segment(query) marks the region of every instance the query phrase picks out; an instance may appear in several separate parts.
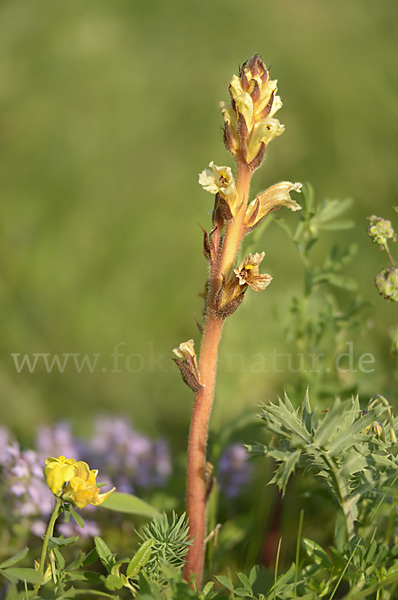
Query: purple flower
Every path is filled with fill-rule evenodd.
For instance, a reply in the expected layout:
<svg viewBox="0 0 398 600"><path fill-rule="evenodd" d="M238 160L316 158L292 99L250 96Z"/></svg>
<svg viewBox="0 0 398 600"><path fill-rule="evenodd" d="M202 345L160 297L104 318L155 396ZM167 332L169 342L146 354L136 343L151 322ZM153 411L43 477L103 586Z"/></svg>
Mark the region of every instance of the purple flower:
<svg viewBox="0 0 398 600"><path fill-rule="evenodd" d="M217 478L220 488L228 497L233 498L238 496L241 492L244 486L248 484L251 478L252 472L251 466L247 461L249 456L246 451L243 445L239 443L234 443L227 447L220 459L218 466L218 473Z"/></svg>
<svg viewBox="0 0 398 600"><path fill-rule="evenodd" d="M3 450L3 458L1 464L2 477L1 482L1 496L5 501L4 509L10 517L19 518L24 517L30 520L37 519L43 524L52 510L53 497L44 480L44 476L36 453L32 450L21 451L18 442L10 442Z"/></svg>
<svg viewBox="0 0 398 600"><path fill-rule="evenodd" d="M164 485L171 471L171 465L169 448L166 442L162 440L152 440L134 430L126 420L119 418L108 419L102 417L96 421L95 433L88 449L88 455L82 458L96 465L102 477L110 478L118 491L133 493L136 486L145 489L153 487L159 487Z"/></svg>
<svg viewBox="0 0 398 600"><path fill-rule="evenodd" d="M36 440L36 444L37 452L40 463L44 464L45 459L52 456L57 457L61 455L78 460L80 457L80 450L77 443L72 434L70 425L65 422L60 422L52 426L43 426L39 428Z"/></svg>

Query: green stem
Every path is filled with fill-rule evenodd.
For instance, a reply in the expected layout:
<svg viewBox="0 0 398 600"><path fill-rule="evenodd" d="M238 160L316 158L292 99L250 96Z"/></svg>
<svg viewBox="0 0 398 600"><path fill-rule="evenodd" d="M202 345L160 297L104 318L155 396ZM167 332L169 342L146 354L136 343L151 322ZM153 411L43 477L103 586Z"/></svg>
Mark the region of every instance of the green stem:
<svg viewBox="0 0 398 600"><path fill-rule="evenodd" d="M395 266L396 263L394 259L388 246L387 240L386 242L385 240L384 247L390 259L393 266Z"/></svg>
<svg viewBox="0 0 398 600"><path fill-rule="evenodd" d="M57 497L52 514L50 518L44 538L40 561L39 569L39 573L44 576L45 565L48 547L50 537L52 537L54 531L54 527L57 519L60 514L62 507L62 501ZM37 584L34 589L36 594L41 584Z"/></svg>
<svg viewBox="0 0 398 600"><path fill-rule="evenodd" d="M354 525L354 520L351 506L355 501L355 497L350 499L348 497L348 492L345 480L341 477L332 459L324 453L322 453L322 457L328 466L333 476L337 490L337 496L344 516L347 534L347 539L349 540L353 537L355 532Z"/></svg>

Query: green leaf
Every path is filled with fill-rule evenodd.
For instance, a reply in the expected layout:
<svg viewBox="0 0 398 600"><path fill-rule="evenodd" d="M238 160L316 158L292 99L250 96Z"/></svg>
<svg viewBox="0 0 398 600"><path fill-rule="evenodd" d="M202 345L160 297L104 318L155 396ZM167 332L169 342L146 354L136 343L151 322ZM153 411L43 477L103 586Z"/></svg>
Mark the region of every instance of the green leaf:
<svg viewBox="0 0 398 600"><path fill-rule="evenodd" d="M281 490L283 495L285 494L288 481L295 468L298 461L301 455L301 450L297 450L290 453L284 461L284 462L280 464L275 474L270 483L276 483Z"/></svg>
<svg viewBox="0 0 398 600"><path fill-rule="evenodd" d="M307 554L315 563L323 566L326 568L330 568L331 564L330 560L327 554L320 545L313 541L304 537L302 540L302 545L304 549Z"/></svg>
<svg viewBox="0 0 398 600"><path fill-rule="evenodd" d="M112 553L107 545L103 539L99 536L95 536L94 539L96 549L99 557L103 565L109 570L110 570L114 562L114 558Z"/></svg>
<svg viewBox="0 0 398 600"><path fill-rule="evenodd" d="M98 554L96 548L92 548L90 552L85 556L81 564L84 567L88 566L94 563L98 557Z"/></svg>
<svg viewBox="0 0 398 600"><path fill-rule="evenodd" d="M242 584L247 591L252 592L252 586L248 578L245 573L239 572L238 571L237 575Z"/></svg>
<svg viewBox="0 0 398 600"><path fill-rule="evenodd" d="M23 581L34 584L41 584L43 581L43 576L34 569L30 568L24 568L11 568L3 570L3 569L0 570L1 574L11 582L15 582L16 580Z"/></svg>
<svg viewBox="0 0 398 600"><path fill-rule="evenodd" d="M144 542L130 562L127 568L126 573L127 577L132 577L137 576L139 572L147 563L150 557L153 545L155 544L155 539L150 539Z"/></svg>
<svg viewBox="0 0 398 600"><path fill-rule="evenodd" d="M340 275L333 273L329 273L326 277L327 282L335 286L349 291L354 292L358 289L357 282L353 279L351 277Z"/></svg>
<svg viewBox="0 0 398 600"><path fill-rule="evenodd" d="M84 528L85 525L82 516L76 512L76 511L71 508L70 509L71 515L72 515L76 523L80 528Z"/></svg>
<svg viewBox="0 0 398 600"><path fill-rule="evenodd" d="M319 229L324 230L345 230L353 228L355 226L355 222L351 220L341 220L337 221L333 221L329 223L323 224L319 226Z"/></svg>
<svg viewBox="0 0 398 600"><path fill-rule="evenodd" d="M233 591L233 586L232 582L227 576L219 575L220 576L215 576L215 579L222 585L228 589L228 590Z"/></svg>
<svg viewBox="0 0 398 600"><path fill-rule="evenodd" d="M57 566L57 567L59 570L63 570L65 566L65 560L61 553L57 547L54 547L53 550L54 555L56 560Z"/></svg>
<svg viewBox="0 0 398 600"><path fill-rule="evenodd" d="M233 592L235 596L243 598L253 598L253 593L248 592L245 588L234 588Z"/></svg>
<svg viewBox="0 0 398 600"><path fill-rule="evenodd" d="M26 548L16 554L0 564L0 569L3 569L11 566L15 564L24 558L27 554L29 550L30 549L26 547Z"/></svg>
<svg viewBox="0 0 398 600"><path fill-rule="evenodd" d="M105 586L111 591L117 590L122 588L123 587L123 583L120 578L113 574L110 574L106 577L105 582Z"/></svg>
<svg viewBox="0 0 398 600"><path fill-rule="evenodd" d="M203 590L202 594L204 595L205 598L210 592L212 592L214 587L214 583L210 581L210 582L207 583L203 589Z"/></svg>
<svg viewBox="0 0 398 600"><path fill-rule="evenodd" d="M67 538L63 538L62 536L60 537L50 537L49 540L49 549L51 549L55 547L61 547L74 544L79 538L79 536L75 536Z"/></svg>
<svg viewBox="0 0 398 600"><path fill-rule="evenodd" d="M258 576L259 569L258 565L254 565L251 570L249 574L249 581L251 586L254 584Z"/></svg>
<svg viewBox="0 0 398 600"><path fill-rule="evenodd" d="M113 492L101 505L101 507L106 509L124 513L140 515L151 517L160 514L157 510L149 504L134 495L120 492Z"/></svg>
<svg viewBox="0 0 398 600"><path fill-rule="evenodd" d="M323 225L326 223L339 217L344 213L351 207L353 202L351 198L349 198L342 201L340 200L326 200L321 207L318 216L318 224Z"/></svg>
<svg viewBox="0 0 398 600"><path fill-rule="evenodd" d="M140 596L144 594L151 594L151 585L147 575L142 569L139 574L139 579L138 583L139 583Z"/></svg>

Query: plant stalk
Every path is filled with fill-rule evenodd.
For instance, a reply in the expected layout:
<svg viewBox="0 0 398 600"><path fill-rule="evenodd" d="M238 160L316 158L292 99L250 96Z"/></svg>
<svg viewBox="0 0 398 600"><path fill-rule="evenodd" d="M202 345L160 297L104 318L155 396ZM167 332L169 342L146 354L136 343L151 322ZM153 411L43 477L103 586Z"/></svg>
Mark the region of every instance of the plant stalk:
<svg viewBox="0 0 398 600"><path fill-rule="evenodd" d="M62 502L59 498L56 498L54 508L50 518L44 538L40 561L39 570L40 575L44 575L45 568L45 564L49 541L53 534L56 521L61 512ZM36 594L41 584L37 584L34 589Z"/></svg>
<svg viewBox="0 0 398 600"><path fill-rule="evenodd" d="M244 221L250 185L251 173L243 163L237 161L237 188L239 209L234 218L227 223L223 242L218 259L211 269L209 279L209 289L199 362L199 370L202 387L196 394L191 420L187 456L187 488L186 497L190 534L195 539L189 549L184 573L186 580L195 579L196 587L200 590L203 569L206 528L206 486L205 475L208 428L212 407L215 387L218 353L224 319L217 316L215 309L215 301L217 293L223 283L223 279L227 279L234 265L239 248L245 232Z"/></svg>

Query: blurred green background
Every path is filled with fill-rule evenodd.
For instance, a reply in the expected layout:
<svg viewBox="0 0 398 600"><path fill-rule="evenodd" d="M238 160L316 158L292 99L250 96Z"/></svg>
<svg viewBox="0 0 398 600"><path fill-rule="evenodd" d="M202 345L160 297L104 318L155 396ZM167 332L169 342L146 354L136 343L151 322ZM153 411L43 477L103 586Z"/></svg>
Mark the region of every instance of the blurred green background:
<svg viewBox="0 0 398 600"><path fill-rule="evenodd" d="M258 52L277 78L284 108L277 114L287 131L270 145L265 165L254 177L253 193L281 180L312 182L317 198L355 198L351 215L357 228L339 234L343 245L355 241L360 247L350 272L359 278L360 294L375 305L370 312L368 334L357 340L360 350L376 354L375 371L359 381L365 393L394 393L388 355L388 329L398 322L396 307L380 299L372 283L376 272L388 262L366 236L367 216L374 213L398 221L391 206L398 203L397 135L398 131L397 0L334 0L227 1L69 0L1 0L0 5L0 100L1 104L0 305L2 321L0 383L1 421L29 442L38 424L68 417L79 434L89 431L94 414L113 412L131 416L136 427L153 434L161 432L183 446L193 400L171 360L171 348L196 335L193 317L202 313L200 296L208 270L201 252L202 234L197 223L209 228L212 198L197 185L197 175L211 162L233 165L222 143L222 119L217 102L228 99L228 82L243 61ZM272 307L285 311L293 294L302 287L302 274L295 250L279 227L271 224L257 251L266 250L265 268L275 279L265 294L251 294L226 327L213 422L216 431L228 411L232 417L247 407L275 397L284 387L285 373L250 371L250 356L284 351L285 335L279 331ZM86 367L79 373L70 359L63 372L46 372L41 358L32 374L24 367L19 374L12 356L35 353L92 355L99 354L93 374ZM227 357L240 354L247 362L234 373ZM319 253L325 252L336 237L331 231L320 241ZM120 359L111 356L118 344ZM293 224L297 215L283 215Z"/></svg>

